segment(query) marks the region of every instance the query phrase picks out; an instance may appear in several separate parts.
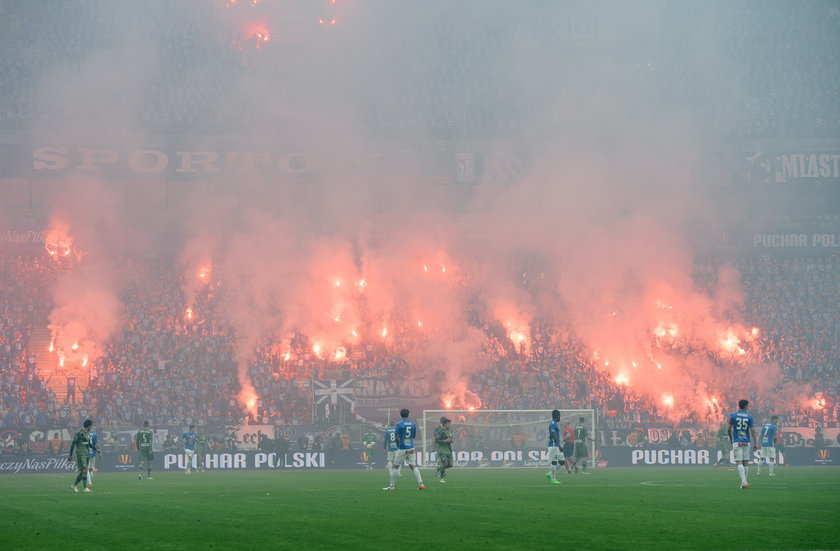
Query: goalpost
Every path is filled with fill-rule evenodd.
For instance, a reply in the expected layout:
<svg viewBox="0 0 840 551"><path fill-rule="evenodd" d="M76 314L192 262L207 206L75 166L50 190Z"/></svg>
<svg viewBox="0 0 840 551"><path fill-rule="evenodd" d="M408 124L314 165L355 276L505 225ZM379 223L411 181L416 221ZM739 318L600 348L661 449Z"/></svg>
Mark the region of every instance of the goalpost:
<svg viewBox="0 0 840 551"><path fill-rule="evenodd" d="M551 421L551 410L424 410L421 423L422 455L422 465L432 465L436 460L434 430L440 423L440 418L444 416L452 420L453 442L452 446L454 463L458 467L545 467L547 463L548 426ZM590 437L595 440L595 409L562 409L560 422L561 430L566 426L575 427L582 416ZM588 457L588 466L594 466L595 443L587 441Z"/></svg>

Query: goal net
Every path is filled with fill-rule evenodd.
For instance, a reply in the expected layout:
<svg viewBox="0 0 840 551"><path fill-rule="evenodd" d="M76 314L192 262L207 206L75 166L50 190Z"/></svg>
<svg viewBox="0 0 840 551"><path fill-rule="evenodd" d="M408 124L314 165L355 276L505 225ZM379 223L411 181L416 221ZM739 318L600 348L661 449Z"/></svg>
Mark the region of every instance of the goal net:
<svg viewBox="0 0 840 551"><path fill-rule="evenodd" d="M458 467L544 467L548 465L547 456L548 426L551 420L551 410L424 410L421 423L422 459L424 465L433 465L437 460L434 438L434 430L440 423L440 418L444 416L452 420L453 441L452 446L454 464ZM567 426L574 428L582 417L590 438L595 438L595 411L591 409L561 410L560 430ZM586 441L588 462L593 467L594 442Z"/></svg>

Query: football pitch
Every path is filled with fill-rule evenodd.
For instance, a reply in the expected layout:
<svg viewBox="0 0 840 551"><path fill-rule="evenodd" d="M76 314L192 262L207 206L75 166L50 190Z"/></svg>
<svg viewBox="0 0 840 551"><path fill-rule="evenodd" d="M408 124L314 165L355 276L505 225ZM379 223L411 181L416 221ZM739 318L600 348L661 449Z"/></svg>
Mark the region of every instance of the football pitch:
<svg viewBox="0 0 840 551"><path fill-rule="evenodd" d="M179 472L153 472L154 480L138 480L136 473L96 473L92 493L73 493L69 488L73 475L7 475L0 477L0 526L4 527L0 548L10 549L343 549L545 549L578 550L601 549L840 549L840 470L831 468L778 468L776 478L750 473L750 488L741 491L737 473L726 468L598 468L589 475L563 475L559 486L549 484L542 469L452 469L442 485L428 469L422 471L427 490L419 491L411 473L405 469L392 492L381 490L388 482L386 471L218 471L185 475Z"/></svg>

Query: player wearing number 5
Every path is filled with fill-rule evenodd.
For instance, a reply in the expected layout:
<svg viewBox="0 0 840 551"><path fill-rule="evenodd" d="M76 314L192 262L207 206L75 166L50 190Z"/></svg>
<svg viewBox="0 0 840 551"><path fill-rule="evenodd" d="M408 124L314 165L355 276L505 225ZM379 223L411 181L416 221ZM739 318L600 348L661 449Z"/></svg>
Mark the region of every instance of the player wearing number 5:
<svg viewBox="0 0 840 551"><path fill-rule="evenodd" d="M749 404L749 400L743 399L738 402L739 410L731 414L729 421L728 434L733 446L734 457L741 480L741 489L748 489L747 474L747 470L751 457L750 443L757 451L759 443L754 426L754 419L747 411Z"/></svg>
<svg viewBox="0 0 840 551"><path fill-rule="evenodd" d="M417 427L412 421L408 419L409 413L409 409L402 409L400 413L402 420L395 425L395 432L397 440L397 450L395 454L394 463L393 467L390 472L390 482L388 487L382 488L385 490L394 490L396 479L399 475L400 466L405 462L413 472L417 482L419 491L425 489L417 463L414 441L417 435Z"/></svg>

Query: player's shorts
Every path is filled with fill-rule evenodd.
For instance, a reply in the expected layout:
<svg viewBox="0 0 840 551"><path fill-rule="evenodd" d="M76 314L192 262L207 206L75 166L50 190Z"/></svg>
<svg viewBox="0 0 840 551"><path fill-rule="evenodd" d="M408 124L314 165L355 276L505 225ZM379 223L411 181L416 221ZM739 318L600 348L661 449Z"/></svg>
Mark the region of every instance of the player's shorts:
<svg viewBox="0 0 840 551"><path fill-rule="evenodd" d="M90 462L90 456L86 453L84 454L77 454L76 458L77 468L80 471L89 468Z"/></svg>
<svg viewBox="0 0 840 551"><path fill-rule="evenodd" d="M574 443L572 442L564 442L563 447L563 454L566 458L570 458L573 456L574 448Z"/></svg>
<svg viewBox="0 0 840 551"><path fill-rule="evenodd" d="M416 451L413 449L400 449L395 452L394 467L401 467L405 462L410 466L417 466Z"/></svg>
<svg viewBox="0 0 840 551"><path fill-rule="evenodd" d="M548 462L556 462L560 463L565 461L564 453L559 446L548 446Z"/></svg>
<svg viewBox="0 0 840 551"><path fill-rule="evenodd" d="M574 450L574 458L584 458L589 455L587 447L585 443L575 443Z"/></svg>
<svg viewBox="0 0 840 551"><path fill-rule="evenodd" d="M387 462L393 466L396 464L394 463L395 459L396 451L387 451L386 454L386 458Z"/></svg>
<svg viewBox="0 0 840 551"><path fill-rule="evenodd" d="M761 457L764 459L771 459L776 460L776 451L775 447L761 447Z"/></svg>
<svg viewBox="0 0 840 551"><path fill-rule="evenodd" d="M443 451L445 452L437 451L437 457L438 463L448 468L453 465L453 456L451 451Z"/></svg>
<svg viewBox="0 0 840 551"><path fill-rule="evenodd" d="M139 452L139 457L138 461L152 461L154 458L154 456L151 448L141 448Z"/></svg>
<svg viewBox="0 0 840 551"><path fill-rule="evenodd" d="M745 461L750 461L752 458L751 448L750 443L740 442L733 443L734 462Z"/></svg>
<svg viewBox="0 0 840 551"><path fill-rule="evenodd" d="M195 454L195 450L193 449L185 449L184 451L187 458L192 458Z"/></svg>

